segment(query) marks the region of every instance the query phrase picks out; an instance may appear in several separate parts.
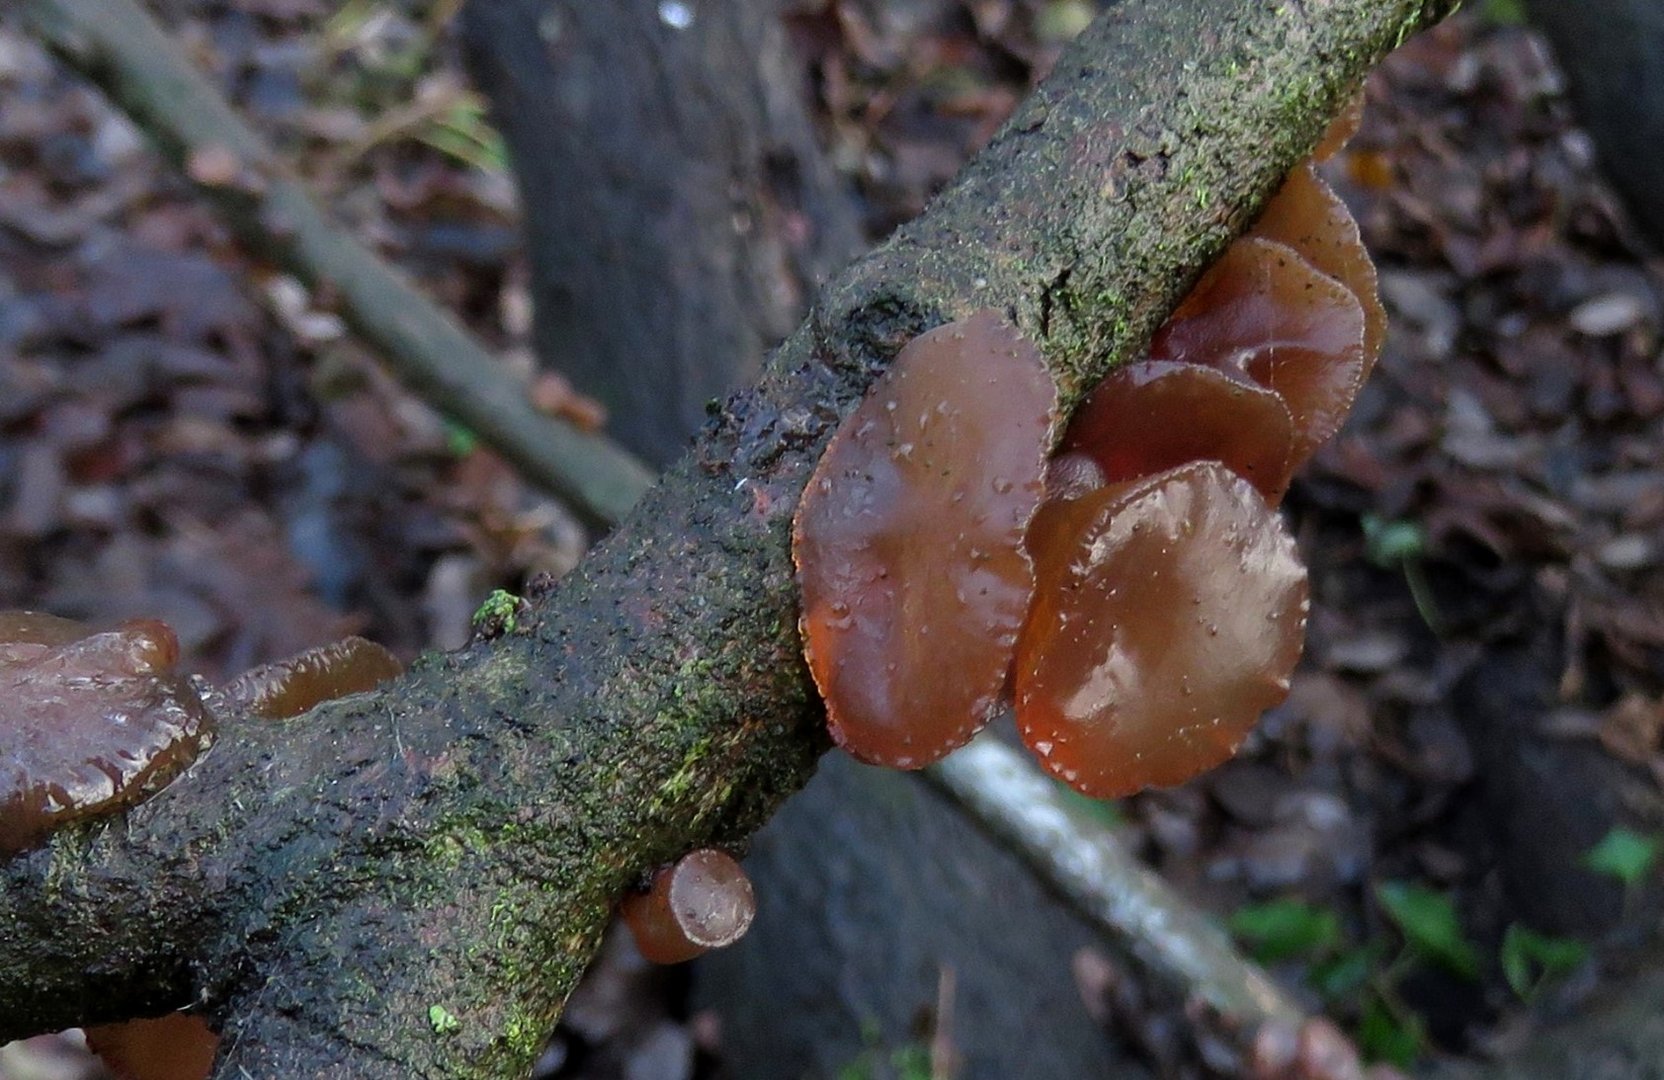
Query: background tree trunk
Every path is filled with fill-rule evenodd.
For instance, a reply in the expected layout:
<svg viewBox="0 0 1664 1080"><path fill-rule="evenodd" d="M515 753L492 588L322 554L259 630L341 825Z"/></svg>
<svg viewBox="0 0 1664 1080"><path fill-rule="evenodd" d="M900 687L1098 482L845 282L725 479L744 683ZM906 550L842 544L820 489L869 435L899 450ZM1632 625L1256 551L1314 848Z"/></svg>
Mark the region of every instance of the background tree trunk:
<svg viewBox="0 0 1664 1080"><path fill-rule="evenodd" d="M1664 6L1654 0L1591 0L1577 4L1556 0L1526 0L1532 22L1548 37L1568 74L1581 121L1596 141L1602 165L1656 245L1664 248Z"/></svg>
<svg viewBox="0 0 1664 1080"><path fill-rule="evenodd" d="M674 461L705 417L705 407L756 375L763 355L797 323L817 288L861 249L856 220L845 191L819 151L803 100L803 76L778 19L778 0L729 0L720 4L647 0L471 0L462 20L470 71L492 102L494 119L506 138L521 192L531 261L538 355L608 407L612 435L659 466Z"/></svg>

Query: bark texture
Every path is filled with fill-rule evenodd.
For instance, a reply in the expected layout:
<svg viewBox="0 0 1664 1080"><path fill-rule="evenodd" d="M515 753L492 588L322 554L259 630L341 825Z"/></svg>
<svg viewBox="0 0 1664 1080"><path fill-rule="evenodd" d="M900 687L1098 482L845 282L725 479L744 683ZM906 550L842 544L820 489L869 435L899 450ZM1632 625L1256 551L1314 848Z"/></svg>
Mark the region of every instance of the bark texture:
<svg viewBox="0 0 1664 1080"><path fill-rule="evenodd" d="M799 492L832 430L903 342L926 328L986 306L1006 310L1042 347L1068 406L1111 365L1126 359L1320 134L1329 116L1383 52L1450 9L1452 0L1345 0L1300 4L1231 0L1135 0L1100 18L989 147L923 217L829 284L813 314L773 355L758 383L718 408L694 447L620 527L504 637L418 663L404 679L280 725L227 716L218 743L180 780L121 820L77 830L0 869L0 924L14 931L0 960L1 1039L196 1000L224 1025L227 1041L216 1077L508 1077L523 1075L595 945L617 893L644 869L696 844L746 836L808 775L824 743L798 648L787 528Z"/></svg>
<svg viewBox="0 0 1664 1080"><path fill-rule="evenodd" d="M472 0L463 13L471 72L493 102L493 116L506 137L524 201L525 226L532 256L536 344L540 356L609 408L611 434L661 466L673 460L705 418L705 408L757 374L764 355L796 325L816 288L859 251L859 236L843 190L820 154L803 102L803 76L778 21L778 0L662 5L656 0Z"/></svg>

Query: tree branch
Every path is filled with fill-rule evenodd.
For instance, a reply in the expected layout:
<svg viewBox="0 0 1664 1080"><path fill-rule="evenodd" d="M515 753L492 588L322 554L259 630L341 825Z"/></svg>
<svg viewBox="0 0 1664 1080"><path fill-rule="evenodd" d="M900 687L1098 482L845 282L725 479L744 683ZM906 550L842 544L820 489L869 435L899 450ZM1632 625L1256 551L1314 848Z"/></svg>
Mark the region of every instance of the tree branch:
<svg viewBox="0 0 1664 1080"><path fill-rule="evenodd" d="M1136 350L1190 282L1315 142L1329 115L1385 50L1450 9L1454 0L1330 0L1324 4L1218 0L1125 0L1089 29L1007 127L926 215L832 283L809 321L775 353L760 384L727 402L690 453L603 544L504 638L424 661L384 690L331 703L284 725L228 715L218 743L181 779L119 821L58 836L49 846L0 868L0 924L20 931L0 961L0 1039L199 1000L228 1035L217 1076L502 1077L523 1075L591 953L617 893L646 868L700 842L741 840L808 774L824 744L818 707L800 660L788 528L798 494L831 431L905 339L983 306L1006 309L1045 350L1066 402Z"/></svg>
<svg viewBox="0 0 1664 1080"><path fill-rule="evenodd" d="M654 473L616 445L534 410L523 389L471 335L338 224L331 221L255 132L248 127L134 0L24 0L19 9L38 34L72 65L89 76L142 126L224 214L241 240L307 281L336 289L349 326L376 347L395 374L420 396L473 431L536 482L570 501L593 525L616 521L654 480ZM230 155L231 161L206 169L201 162L207 154Z"/></svg>

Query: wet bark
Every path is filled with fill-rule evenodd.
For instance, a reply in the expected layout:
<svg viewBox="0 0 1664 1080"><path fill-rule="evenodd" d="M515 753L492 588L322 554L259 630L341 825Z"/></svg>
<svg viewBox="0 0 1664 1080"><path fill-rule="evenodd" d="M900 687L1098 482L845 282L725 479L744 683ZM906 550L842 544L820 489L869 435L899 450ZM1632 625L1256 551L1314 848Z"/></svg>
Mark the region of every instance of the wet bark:
<svg viewBox="0 0 1664 1080"><path fill-rule="evenodd" d="M285 725L228 716L217 744L180 780L118 822L76 830L0 869L0 924L13 931L0 961L0 1039L198 1001L227 1035L216 1077L506 1077L524 1075L594 947L617 894L646 868L698 843L741 841L808 776L823 745L818 708L799 658L787 528L797 496L830 433L902 343L926 328L986 306L1005 310L1043 349L1067 407L1110 366L1135 353L1178 297L1314 143L1334 110L1382 53L1453 6L1448 0L1334 0L1320 5L1181 0L1134 0L1090 28L1043 86L927 214L829 284L811 316L770 359L759 382L720 405L693 448L609 539L500 638L425 660L381 691L328 704Z"/></svg>

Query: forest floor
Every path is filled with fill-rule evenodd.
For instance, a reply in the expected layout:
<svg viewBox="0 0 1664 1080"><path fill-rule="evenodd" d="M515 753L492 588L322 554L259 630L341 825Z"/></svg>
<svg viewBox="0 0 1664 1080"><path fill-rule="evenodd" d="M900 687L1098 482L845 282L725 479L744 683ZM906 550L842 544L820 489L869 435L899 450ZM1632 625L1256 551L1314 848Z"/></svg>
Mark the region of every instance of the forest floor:
<svg viewBox="0 0 1664 1080"><path fill-rule="evenodd" d="M1601 182L1546 48L1525 29L1468 15L1411 42L1370 79L1364 129L1326 172L1353 209L1379 265L1392 334L1350 423L1297 483L1286 505L1314 581L1309 649L1287 704L1271 713L1236 760L1196 782L1102 808L1125 837L1315 1008L1327 1008L1374 1058L1406 1065L1441 1055L1501 1053L1614 978L1652 924L1657 782L1664 774L1664 277ZM100 623L153 615L176 626L192 667L214 679L354 631L405 654L459 645L485 593L572 567L587 540L571 514L394 384L333 313L330 301L240 249L210 211L108 104L0 17L0 606L44 609ZM353 230L464 319L552 409L583 405L558 378L535 377L515 197L498 141L460 73L446 24L454 2L241 0L186 3L174 24L192 53ZM819 111L833 157L861 192L874 238L916 212L986 138L1093 11L1085 0L914 0L888 4L803 0L792 27L811 62ZM720 1033L614 948L552 1043L543 1076L686 1080L721 1061ZM1206 1074L1100 956L1075 959L1095 1011L1167 1076ZM55 1042L0 1050L0 1080L96 1075ZM1582 775L1625 778L1584 798Z"/></svg>

